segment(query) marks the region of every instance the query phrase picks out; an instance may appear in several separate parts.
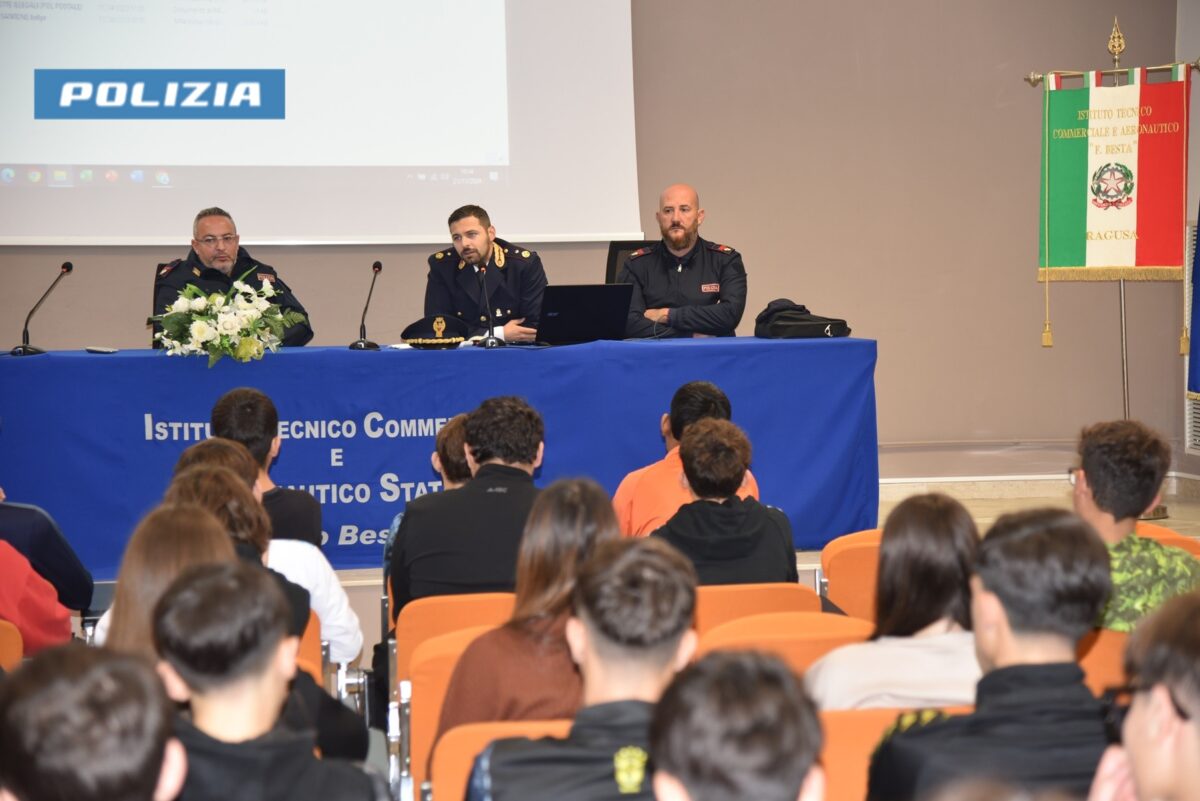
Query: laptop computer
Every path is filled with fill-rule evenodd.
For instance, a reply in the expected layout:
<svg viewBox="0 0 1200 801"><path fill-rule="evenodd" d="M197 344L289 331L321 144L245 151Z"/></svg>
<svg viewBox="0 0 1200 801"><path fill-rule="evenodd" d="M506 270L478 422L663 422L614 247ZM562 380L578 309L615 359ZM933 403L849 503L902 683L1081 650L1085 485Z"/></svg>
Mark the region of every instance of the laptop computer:
<svg viewBox="0 0 1200 801"><path fill-rule="evenodd" d="M587 284L583 285L550 285L545 288L537 337L538 344L562 345L604 340L619 340L625 338L625 330L633 289L632 284Z"/></svg>

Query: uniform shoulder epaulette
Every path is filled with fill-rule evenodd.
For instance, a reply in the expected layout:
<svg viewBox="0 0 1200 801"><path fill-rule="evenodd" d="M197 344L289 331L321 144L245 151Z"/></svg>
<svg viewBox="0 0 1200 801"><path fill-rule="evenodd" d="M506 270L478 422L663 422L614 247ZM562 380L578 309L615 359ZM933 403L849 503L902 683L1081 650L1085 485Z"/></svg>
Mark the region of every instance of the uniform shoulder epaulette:
<svg viewBox="0 0 1200 801"><path fill-rule="evenodd" d="M157 271L157 277L160 278L164 277L170 274L176 267L182 263L183 259L176 259L167 263L159 263Z"/></svg>
<svg viewBox="0 0 1200 801"><path fill-rule="evenodd" d="M430 259L440 261L455 255L455 252L453 248L438 251L431 255Z"/></svg>
<svg viewBox="0 0 1200 801"><path fill-rule="evenodd" d="M736 252L734 248L723 244L713 243L708 243L708 248L711 250L723 253L731 254Z"/></svg>
<svg viewBox="0 0 1200 801"><path fill-rule="evenodd" d="M510 245L503 249L506 255L527 260L536 254L532 251L512 245Z"/></svg>
<svg viewBox="0 0 1200 801"><path fill-rule="evenodd" d="M653 248L647 247L637 249L629 254L628 258L633 259L638 258L651 252Z"/></svg>

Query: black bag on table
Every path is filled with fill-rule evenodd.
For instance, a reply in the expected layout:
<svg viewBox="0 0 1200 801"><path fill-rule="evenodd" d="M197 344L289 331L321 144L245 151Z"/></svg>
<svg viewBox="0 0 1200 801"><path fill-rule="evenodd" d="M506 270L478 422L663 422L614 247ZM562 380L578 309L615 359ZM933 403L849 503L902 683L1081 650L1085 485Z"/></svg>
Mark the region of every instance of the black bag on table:
<svg viewBox="0 0 1200 801"><path fill-rule="evenodd" d="M851 330L845 320L825 317L813 314L803 305L795 303L789 299L782 298L771 301L763 311L756 317L754 335L760 338L828 338L849 336Z"/></svg>

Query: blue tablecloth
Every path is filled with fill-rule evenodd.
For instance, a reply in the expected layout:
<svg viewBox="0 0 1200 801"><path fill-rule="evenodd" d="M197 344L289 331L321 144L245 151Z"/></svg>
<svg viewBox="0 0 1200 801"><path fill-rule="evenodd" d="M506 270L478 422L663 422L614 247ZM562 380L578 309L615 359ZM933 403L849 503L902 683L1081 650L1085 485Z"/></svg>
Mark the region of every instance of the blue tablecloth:
<svg viewBox="0 0 1200 801"><path fill-rule="evenodd" d="M337 568L380 565L383 533L409 498L441 487L429 463L434 431L446 419L495 394L523 395L543 414L546 424L545 463L536 477L540 486L560 477L591 475L612 493L625 473L662 457L659 420L676 388L687 380L712 380L731 398L734 420L746 430L754 446L753 468L765 503L781 507L791 518L797 547L816 549L835 536L876 525L878 500L877 437L873 377L877 343L858 339L772 341L736 339L603 343L543 349L354 352L337 347L287 350L246 365L226 359L210 370L204 358L167 357L162 352L132 351L106 355L62 351L34 357L0 357L0 482L12 500L41 505L53 515L97 579L114 577L124 545L139 518L158 503L180 451L205 435L212 403L230 387L255 386L270 395L278 406L285 439L271 477L281 485L307 488L322 500L326 555Z"/></svg>

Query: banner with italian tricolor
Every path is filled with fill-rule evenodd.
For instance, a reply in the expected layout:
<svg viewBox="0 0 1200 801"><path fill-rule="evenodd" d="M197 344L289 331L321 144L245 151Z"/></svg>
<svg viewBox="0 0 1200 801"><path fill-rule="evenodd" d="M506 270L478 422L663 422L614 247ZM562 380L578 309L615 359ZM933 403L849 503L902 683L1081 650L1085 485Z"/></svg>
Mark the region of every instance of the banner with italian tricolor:
<svg viewBox="0 0 1200 801"><path fill-rule="evenodd" d="M1176 64L1152 75L1144 68L1119 71L1123 86L1103 86L1101 72L1084 72L1082 88L1063 89L1063 74L1051 73L1045 78L1039 280L1183 280L1187 182L1187 159L1190 64Z"/></svg>

